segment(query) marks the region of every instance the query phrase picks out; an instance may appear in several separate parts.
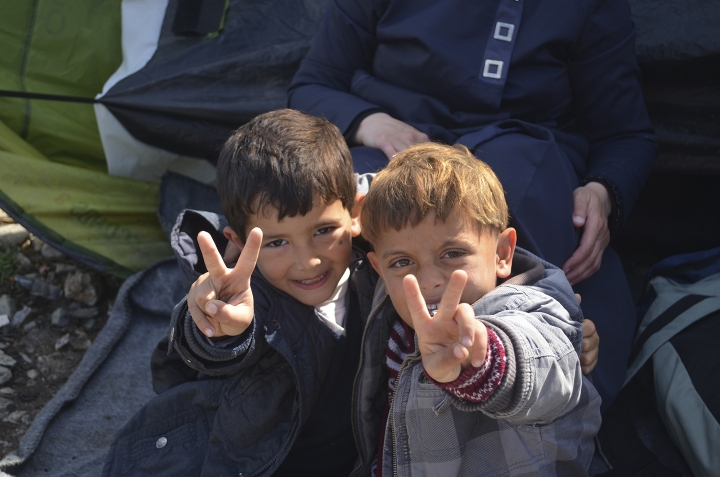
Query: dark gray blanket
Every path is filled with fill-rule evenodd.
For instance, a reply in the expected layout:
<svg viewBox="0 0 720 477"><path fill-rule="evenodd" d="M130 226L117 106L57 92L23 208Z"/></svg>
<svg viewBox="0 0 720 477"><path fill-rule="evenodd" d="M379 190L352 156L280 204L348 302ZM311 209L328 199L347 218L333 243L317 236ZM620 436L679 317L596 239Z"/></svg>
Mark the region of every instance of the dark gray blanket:
<svg viewBox="0 0 720 477"><path fill-rule="evenodd" d="M166 333L172 307L185 295L179 269L173 258L160 262L126 280L119 292L107 322L75 371L64 386L40 412L22 439L18 450L0 461L0 476L28 477L37 475L57 477L96 476L100 474L106 454L115 434L136 411L155 394L152 389L149 363L153 349Z"/></svg>

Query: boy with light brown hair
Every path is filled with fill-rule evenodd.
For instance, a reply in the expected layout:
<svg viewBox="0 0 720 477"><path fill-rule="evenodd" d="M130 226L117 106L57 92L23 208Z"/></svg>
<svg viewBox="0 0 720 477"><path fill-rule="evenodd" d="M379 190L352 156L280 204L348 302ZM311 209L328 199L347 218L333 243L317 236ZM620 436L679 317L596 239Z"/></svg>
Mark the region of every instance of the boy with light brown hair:
<svg viewBox="0 0 720 477"><path fill-rule="evenodd" d="M600 426L600 398L592 384L582 376L579 359L582 343L582 313L563 271L516 246L516 232L508 226L508 213L502 188L494 172L465 148L423 143L400 152L375 178L362 206L361 231L374 247L368 258L384 282L390 300L381 301L365 327L363 356L354 401L360 420L360 435L372 435L361 448L377 448L372 471L373 476L414 475L452 476L505 475L586 475L594 450L593 439ZM379 420L372 406L384 399L385 416ZM384 353L386 367L379 366Z"/></svg>

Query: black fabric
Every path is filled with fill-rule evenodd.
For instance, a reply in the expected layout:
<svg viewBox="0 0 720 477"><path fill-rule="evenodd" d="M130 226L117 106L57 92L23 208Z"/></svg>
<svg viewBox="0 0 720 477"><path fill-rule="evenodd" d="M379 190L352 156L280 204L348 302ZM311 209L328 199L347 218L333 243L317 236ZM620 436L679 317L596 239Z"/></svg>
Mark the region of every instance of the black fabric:
<svg viewBox="0 0 720 477"><path fill-rule="evenodd" d="M690 326L671 339L671 343L680 357L691 379L694 388L716 420L720 423L720 382L718 378L720 374L720 348L717 344L717 338L720 334L720 311L716 311Z"/></svg>
<svg viewBox="0 0 720 477"><path fill-rule="evenodd" d="M169 237L178 217L184 209L191 209L211 212L222 215L222 208L218 194L214 187L203 184L188 177L171 171L166 171L161 179L157 215L164 233Z"/></svg>
<svg viewBox="0 0 720 477"><path fill-rule="evenodd" d="M182 0L169 0L157 50L145 68L115 84L100 100L135 138L148 144L176 153L215 161L226 138L237 128L257 115L286 105L286 91L292 77L306 53L319 26L326 0L231 0L222 31L215 39L201 36L177 36L172 29Z"/></svg>
<svg viewBox="0 0 720 477"><path fill-rule="evenodd" d="M179 35L205 35L219 30L225 8L225 0L178 0L178 7L175 14L172 28L172 32Z"/></svg>
<svg viewBox="0 0 720 477"><path fill-rule="evenodd" d="M168 354L168 339L167 336L161 340L153 351L150 364L153 390L158 394L162 393L183 383L197 379L199 373L195 370L187 366L177 352L173 350L172 353Z"/></svg>
<svg viewBox="0 0 720 477"><path fill-rule="evenodd" d="M280 467L272 477L294 477L301 475L320 477L334 477L350 475L358 455L351 424L351 403L353 382L359 363L362 330L359 303L355 293L348 293L350 299L346 324L346 336L340 339L333 352L331 363L321 390L310 415L295 443Z"/></svg>

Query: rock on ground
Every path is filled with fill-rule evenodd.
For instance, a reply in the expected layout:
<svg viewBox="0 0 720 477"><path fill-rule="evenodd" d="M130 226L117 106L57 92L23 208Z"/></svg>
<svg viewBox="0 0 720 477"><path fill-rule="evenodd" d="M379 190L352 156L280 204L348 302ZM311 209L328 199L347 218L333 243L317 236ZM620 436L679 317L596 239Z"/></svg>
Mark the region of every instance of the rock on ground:
<svg viewBox="0 0 720 477"><path fill-rule="evenodd" d="M16 247L22 244L29 238L30 234L25 228L18 224L8 224L4 225L0 225L0 248L5 248Z"/></svg>

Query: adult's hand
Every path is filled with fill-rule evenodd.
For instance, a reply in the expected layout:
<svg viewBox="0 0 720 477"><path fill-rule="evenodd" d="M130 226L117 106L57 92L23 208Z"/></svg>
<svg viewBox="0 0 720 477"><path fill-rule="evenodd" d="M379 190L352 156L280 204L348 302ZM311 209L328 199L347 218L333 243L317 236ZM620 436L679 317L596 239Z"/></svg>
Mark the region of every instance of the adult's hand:
<svg viewBox="0 0 720 477"><path fill-rule="evenodd" d="M562 267L570 284L574 285L589 277L599 269L602 261L602 255L610 240L610 235L608 225L608 217L611 211L611 204L608 192L604 185L597 182L590 182L584 186L578 187L573 193L573 225L578 228L583 228L581 240L577 249Z"/></svg>
<svg viewBox="0 0 720 477"><path fill-rule="evenodd" d="M593 321L587 318L582 321L583 340L582 341L582 349L580 359L581 370L583 375L589 375L595 367L598 361L599 347L600 339Z"/></svg>
<svg viewBox="0 0 720 477"><path fill-rule="evenodd" d="M393 155L415 144L421 143L429 141L428 136L424 133L407 124L392 117L385 113L380 112L371 114L362 120L353 138L353 141L362 145L382 150L385 155L391 160Z"/></svg>

